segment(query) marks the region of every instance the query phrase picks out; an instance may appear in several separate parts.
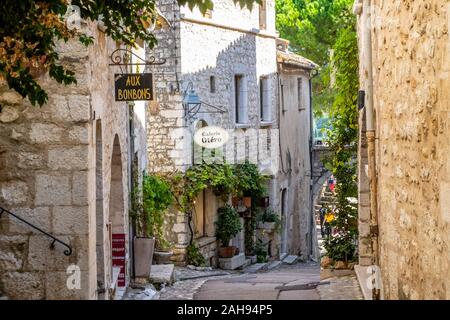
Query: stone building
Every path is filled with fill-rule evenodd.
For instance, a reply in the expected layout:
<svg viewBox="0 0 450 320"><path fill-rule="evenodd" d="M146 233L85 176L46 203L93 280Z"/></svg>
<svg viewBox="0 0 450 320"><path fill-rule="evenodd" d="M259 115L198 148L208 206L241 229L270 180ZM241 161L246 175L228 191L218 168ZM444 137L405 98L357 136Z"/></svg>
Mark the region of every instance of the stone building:
<svg viewBox="0 0 450 320"><path fill-rule="evenodd" d="M147 52L147 60L152 56L167 59L166 65L155 67L157 103L153 106L147 121L148 130L149 172L166 173L185 170L198 162L193 136L197 129L206 126L218 126L227 130L231 138L222 151L227 164L248 161L258 164L261 173L271 176L268 185L270 207L280 213L283 206L285 229L282 239L274 237L271 248L272 257L278 258L284 253L308 255L308 243L301 230L306 231L310 209L308 173L310 169L308 148L310 133L308 72L312 64L297 68L292 75L285 72L284 67L290 64L282 55L277 59L277 33L275 29L275 14L274 1L268 0L250 10L241 8L231 0L214 0L214 9L203 15L196 9L192 11L173 0L159 0L158 7L170 23L171 29L157 31L158 46L153 50ZM197 198L193 223L193 237L210 265L217 265L217 242L215 236L215 224L218 206L224 205L209 189ZM169 240L174 244L172 260L178 264L186 263L186 248L191 236L187 220L184 213L172 209L166 220L166 233ZM194 117L184 109L183 99L192 88L202 101L199 113ZM280 119L280 80L285 81L284 91L286 102ZM280 159L286 167L286 155L289 151L292 163L290 171L279 176L280 170L289 170L285 167L280 168ZM242 233L232 241L243 252L244 237ZM284 153L280 158L280 139L287 139L281 148ZM301 107L297 96L299 91L302 96ZM285 126L284 130L280 130L281 120ZM299 82L302 89L296 88Z"/></svg>
<svg viewBox="0 0 450 320"><path fill-rule="evenodd" d="M134 107L124 102L118 103L114 101L114 74L120 71L109 65L111 53L118 48L116 43L110 39L91 22L82 26L96 41L87 48L75 40L56 45L61 63L75 71L78 85L62 86L43 74L37 79L49 95L48 103L41 107L35 107L2 84L0 95L0 207L13 213L67 244L70 248L57 241L50 250L52 239L4 211L0 219L0 293L12 299L84 299L111 298L113 290L121 280L128 284L131 274L130 225L128 216L131 163L141 171L145 168L147 151L145 133L145 105L137 102ZM123 255L125 266L120 275L118 267L113 267L112 240L120 237L125 242ZM66 250L71 251L71 255L65 255Z"/></svg>
<svg viewBox="0 0 450 320"><path fill-rule="evenodd" d="M450 259L450 195L449 128L450 46L449 36L450 4L443 0L419 1L377 1L357 0L353 8L358 17L358 27L360 54L360 85L365 94L365 106L360 112L359 187L360 266L376 265L381 272L374 279L382 279L378 286L375 280L375 293L386 299L450 299L450 285L448 266Z"/></svg>
<svg viewBox="0 0 450 320"><path fill-rule="evenodd" d="M311 259L313 244L315 239L314 228L315 224L312 218L312 177L313 173L312 162L312 133L311 72L317 65L303 57L289 52L287 41L279 39L277 43L278 80L279 88L278 113L280 133L280 164L277 176L278 189L281 193L278 206L282 217L283 224L280 237L281 249L281 254L299 254L303 260Z"/></svg>

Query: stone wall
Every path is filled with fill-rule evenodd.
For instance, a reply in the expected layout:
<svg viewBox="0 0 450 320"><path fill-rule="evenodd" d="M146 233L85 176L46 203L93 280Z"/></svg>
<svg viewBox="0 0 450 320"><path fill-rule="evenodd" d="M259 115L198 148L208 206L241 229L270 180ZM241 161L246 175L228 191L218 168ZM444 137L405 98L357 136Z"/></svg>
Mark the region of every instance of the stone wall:
<svg viewBox="0 0 450 320"><path fill-rule="evenodd" d="M93 299L97 297L97 279L108 288L111 275L109 260L111 256L107 224L112 218L109 213L110 208L122 208L119 214L123 219L124 233L128 234L128 196L129 176L128 107L123 103L114 103L114 70L108 66L110 53L116 48L116 44L99 31L93 23L82 27L95 38L95 44L86 48L75 40L57 46L62 64L74 70L77 78L77 85L63 86L45 76L39 77L39 82L49 95L49 101L42 107L33 106L2 84L0 95L1 112L0 118L0 205L73 246L73 253L69 257L63 254L64 247L57 243L54 250L49 249L51 240L4 213L0 221L0 291L12 299ZM81 288L73 290L68 289L66 282L68 278L67 269L72 264L79 266L81 273ZM121 177L118 183L122 203L113 203L110 194L112 176ZM103 279L97 278L98 263L103 265ZM116 173L112 167L113 146L118 157L115 161ZM97 227L103 232L103 239L98 238ZM130 275L128 259L127 264L127 279Z"/></svg>
<svg viewBox="0 0 450 320"><path fill-rule="evenodd" d="M279 201L276 207L278 212L282 213L283 203L282 190L286 189L286 198L285 202L286 210L280 235L280 253L298 255L305 260L309 259L311 247L311 192L310 188L311 174L310 152L309 148L310 136L310 112L309 75L307 71L300 68L292 70L279 66L280 80L284 88L284 107L279 105L280 119L280 165L277 180L277 189ZM302 106L299 110L297 83L300 77L302 81ZM287 241L284 246L282 241Z"/></svg>
<svg viewBox="0 0 450 320"><path fill-rule="evenodd" d="M378 181L378 205L380 260L384 297L390 299L450 299L450 281L448 275L448 263L450 259L450 164L448 155L450 150L449 131L450 44L449 36L450 7L447 1L441 0L425 1L372 1L373 19L374 28L372 33L374 82L374 104L376 112L376 154ZM366 83L362 76L362 87Z"/></svg>

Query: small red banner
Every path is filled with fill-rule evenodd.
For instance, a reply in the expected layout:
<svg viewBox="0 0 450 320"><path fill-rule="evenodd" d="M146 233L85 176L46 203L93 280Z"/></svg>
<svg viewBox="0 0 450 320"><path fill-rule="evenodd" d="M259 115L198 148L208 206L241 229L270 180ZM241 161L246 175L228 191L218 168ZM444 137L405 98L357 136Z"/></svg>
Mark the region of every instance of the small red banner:
<svg viewBox="0 0 450 320"><path fill-rule="evenodd" d="M125 287L125 257L126 253L125 244L126 243L125 239L126 235L124 234L112 234L112 261L113 267L120 267L120 273L118 279L118 287Z"/></svg>

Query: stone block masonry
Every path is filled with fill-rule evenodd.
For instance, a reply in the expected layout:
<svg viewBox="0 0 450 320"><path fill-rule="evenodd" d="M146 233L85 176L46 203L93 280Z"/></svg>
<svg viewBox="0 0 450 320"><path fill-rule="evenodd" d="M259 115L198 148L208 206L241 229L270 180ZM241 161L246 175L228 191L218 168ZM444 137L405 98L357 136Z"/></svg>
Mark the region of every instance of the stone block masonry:
<svg viewBox="0 0 450 320"><path fill-rule="evenodd" d="M88 47L81 46L76 40L56 44L62 63L75 71L77 85L63 86L43 75L38 81L49 95L48 103L41 107L35 107L9 89L4 82L0 83L0 103L2 107L0 114L0 205L70 245L74 252L66 257L63 252L66 248L56 242L54 250L49 249L51 239L4 213L0 220L0 293L12 299L94 299L98 297L99 282L107 291L111 277L109 232L128 234L129 139L128 134L129 107L124 103L114 103L113 79L115 71L109 65L109 55L118 45L101 32L93 22L85 25L89 34L94 36L94 44ZM139 159L137 171L142 172L146 157L145 140L136 135L135 150ZM80 288L67 288L68 268L72 264L80 270ZM127 282L130 275L130 262L126 261L126 275ZM127 240L126 245L127 254L131 257Z"/></svg>
<svg viewBox="0 0 450 320"><path fill-rule="evenodd" d="M449 108L450 69L449 36L450 6L446 0L425 1L376 1L372 6L373 32L372 30L374 85L374 104L376 116L376 132L377 192L381 275L383 284L384 299L450 299L450 283L448 268L450 257L449 190L450 172ZM360 223L367 222L368 214L366 207L368 194L367 183L360 183ZM365 150L360 149L360 179L364 177ZM364 70L361 70L361 87L367 87ZM370 257L370 251L365 248L361 257ZM360 224L361 237L367 232ZM361 56L368 54L361 51Z"/></svg>

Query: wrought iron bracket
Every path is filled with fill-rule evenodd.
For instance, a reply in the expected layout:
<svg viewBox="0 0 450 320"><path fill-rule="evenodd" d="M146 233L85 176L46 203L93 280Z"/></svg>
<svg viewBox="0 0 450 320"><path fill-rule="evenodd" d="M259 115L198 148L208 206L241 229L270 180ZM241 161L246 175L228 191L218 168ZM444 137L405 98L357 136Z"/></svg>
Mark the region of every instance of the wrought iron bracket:
<svg viewBox="0 0 450 320"><path fill-rule="evenodd" d="M184 110L185 114L184 116L186 121L192 122L197 119L197 115L200 114L204 114L225 113L229 112L224 107L211 105L201 100L200 104L191 108L189 105L184 105ZM214 111L202 110L202 105L204 105L207 107L212 109Z"/></svg>
<svg viewBox="0 0 450 320"><path fill-rule="evenodd" d="M70 256L72 253L72 248L71 246L52 235L44 231L43 230L20 217L5 209L1 207L0 208L0 219L4 212L14 217L20 221L24 223L38 231L42 233L48 237L52 239L52 241L49 247L53 250L55 246L56 241L57 242L66 247L67 249L63 251L66 256Z"/></svg>
<svg viewBox="0 0 450 320"><path fill-rule="evenodd" d="M113 51L110 56L111 61L110 66L119 66L142 65L161 65L166 63L166 59L162 58L163 59L156 61L156 57L152 56L148 57L148 60L143 59L134 53L130 50L122 48L120 48ZM132 56L136 57L140 62L131 63L130 61Z"/></svg>

